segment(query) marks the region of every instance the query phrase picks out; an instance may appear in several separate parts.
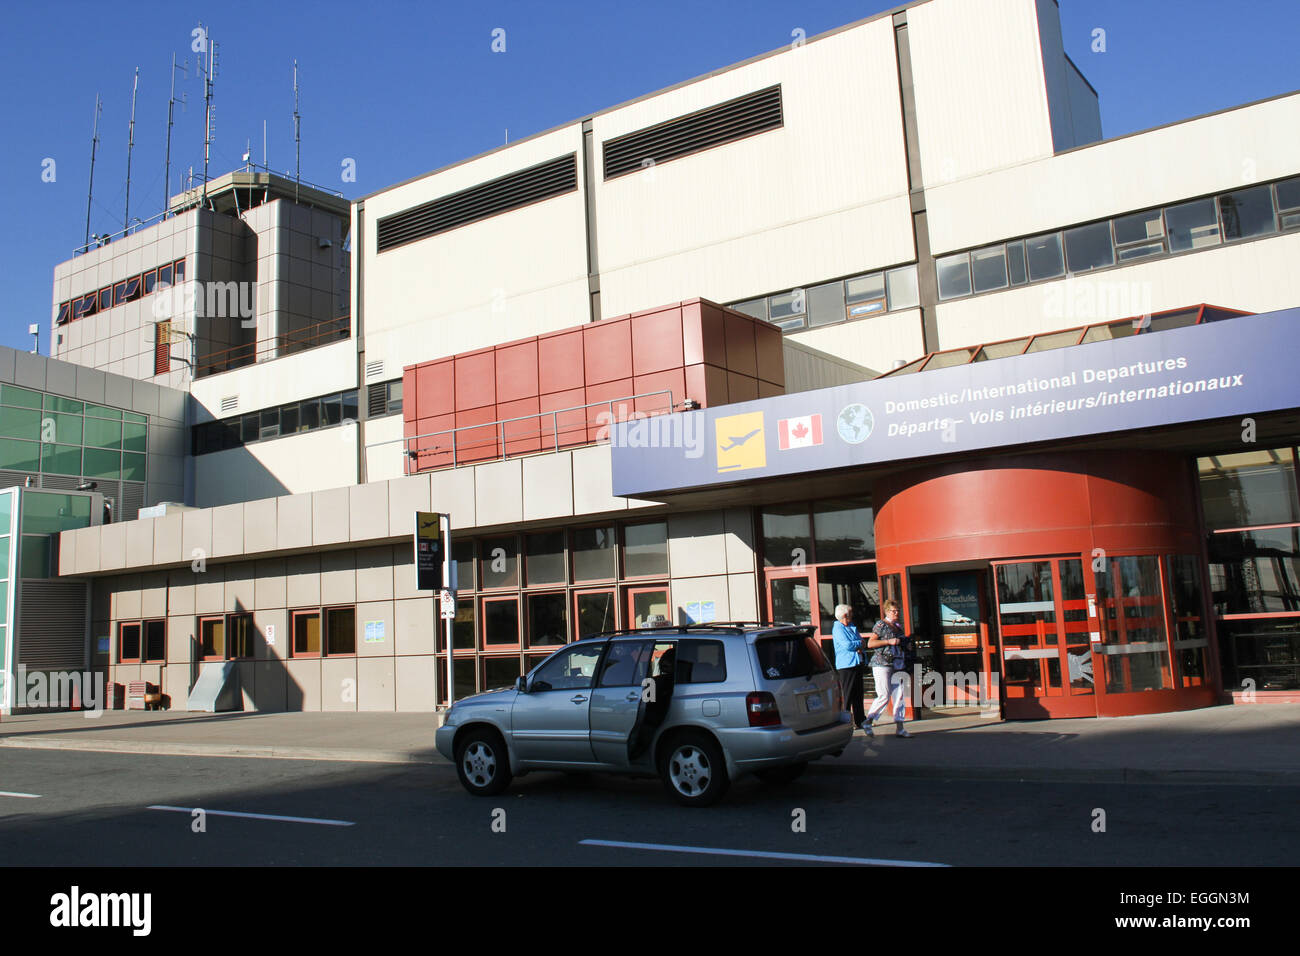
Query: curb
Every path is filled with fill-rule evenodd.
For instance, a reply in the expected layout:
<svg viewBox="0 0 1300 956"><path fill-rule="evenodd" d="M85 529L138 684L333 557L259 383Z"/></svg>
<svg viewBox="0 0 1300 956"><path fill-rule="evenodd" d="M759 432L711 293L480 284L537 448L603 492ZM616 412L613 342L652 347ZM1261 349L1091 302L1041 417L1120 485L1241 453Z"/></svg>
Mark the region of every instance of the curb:
<svg viewBox="0 0 1300 956"><path fill-rule="evenodd" d="M89 742L72 739L47 738L38 740L0 739L0 747L12 749L59 750L130 753L169 756L198 756L285 759L402 764L417 763L432 764L439 761L403 751L354 750L267 745L154 743L129 741L103 741Z"/></svg>

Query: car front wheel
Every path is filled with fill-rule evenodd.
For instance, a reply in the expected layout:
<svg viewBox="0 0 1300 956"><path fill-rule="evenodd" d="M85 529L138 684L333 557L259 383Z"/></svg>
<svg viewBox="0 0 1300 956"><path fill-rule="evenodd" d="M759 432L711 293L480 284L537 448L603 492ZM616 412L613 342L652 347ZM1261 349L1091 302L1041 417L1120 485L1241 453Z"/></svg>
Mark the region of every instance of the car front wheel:
<svg viewBox="0 0 1300 956"><path fill-rule="evenodd" d="M504 743L496 732L486 729L477 729L468 732L458 746L456 760L457 773L461 783L468 792L477 796L491 796L502 792L507 788L512 778L508 757Z"/></svg>
<svg viewBox="0 0 1300 956"><path fill-rule="evenodd" d="M722 753L715 741L705 734L694 732L678 735L664 748L660 768L661 776L668 791L679 803L689 806L709 806L722 797L730 783Z"/></svg>

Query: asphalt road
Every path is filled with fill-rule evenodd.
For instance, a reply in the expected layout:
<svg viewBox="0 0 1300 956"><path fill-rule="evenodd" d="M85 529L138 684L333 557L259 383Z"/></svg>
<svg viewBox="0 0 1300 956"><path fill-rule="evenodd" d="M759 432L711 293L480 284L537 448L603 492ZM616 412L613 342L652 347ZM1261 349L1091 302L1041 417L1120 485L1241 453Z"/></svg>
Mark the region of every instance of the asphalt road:
<svg viewBox="0 0 1300 956"><path fill-rule="evenodd" d="M267 759L211 758L61 751L0 750L0 842L5 866L253 865L617 865L660 866L863 862L980 865L1147 866L1294 865L1300 845L1295 788L1209 785L1065 784L889 779L814 767L800 781L778 789L748 779L735 784L721 805L703 810L682 809L670 800L657 780L537 773L519 779L501 797L473 798L460 788L451 765L387 765Z"/></svg>

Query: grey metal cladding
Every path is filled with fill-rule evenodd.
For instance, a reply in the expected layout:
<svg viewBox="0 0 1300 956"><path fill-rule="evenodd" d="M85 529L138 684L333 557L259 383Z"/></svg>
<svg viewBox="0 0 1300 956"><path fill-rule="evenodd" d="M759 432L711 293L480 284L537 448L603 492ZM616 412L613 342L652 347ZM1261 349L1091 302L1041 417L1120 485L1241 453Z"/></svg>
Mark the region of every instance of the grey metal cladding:
<svg viewBox="0 0 1300 956"><path fill-rule="evenodd" d="M658 164L784 126L781 86L778 84L749 94L606 141L602 143L603 173L606 180L634 171L652 163Z"/></svg>
<svg viewBox="0 0 1300 956"><path fill-rule="evenodd" d="M571 153L379 219L377 226L377 251L381 252L435 235L505 212L577 190L576 153Z"/></svg>

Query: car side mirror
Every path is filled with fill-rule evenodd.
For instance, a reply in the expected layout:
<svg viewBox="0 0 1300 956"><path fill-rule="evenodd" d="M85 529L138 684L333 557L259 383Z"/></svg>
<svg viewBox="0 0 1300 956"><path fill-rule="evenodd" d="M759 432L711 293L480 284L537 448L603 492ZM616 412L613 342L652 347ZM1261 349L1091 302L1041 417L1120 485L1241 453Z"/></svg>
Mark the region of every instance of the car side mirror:
<svg viewBox="0 0 1300 956"><path fill-rule="evenodd" d="M528 693L526 676L518 676L515 683L515 688L517 692L526 694Z"/></svg>

